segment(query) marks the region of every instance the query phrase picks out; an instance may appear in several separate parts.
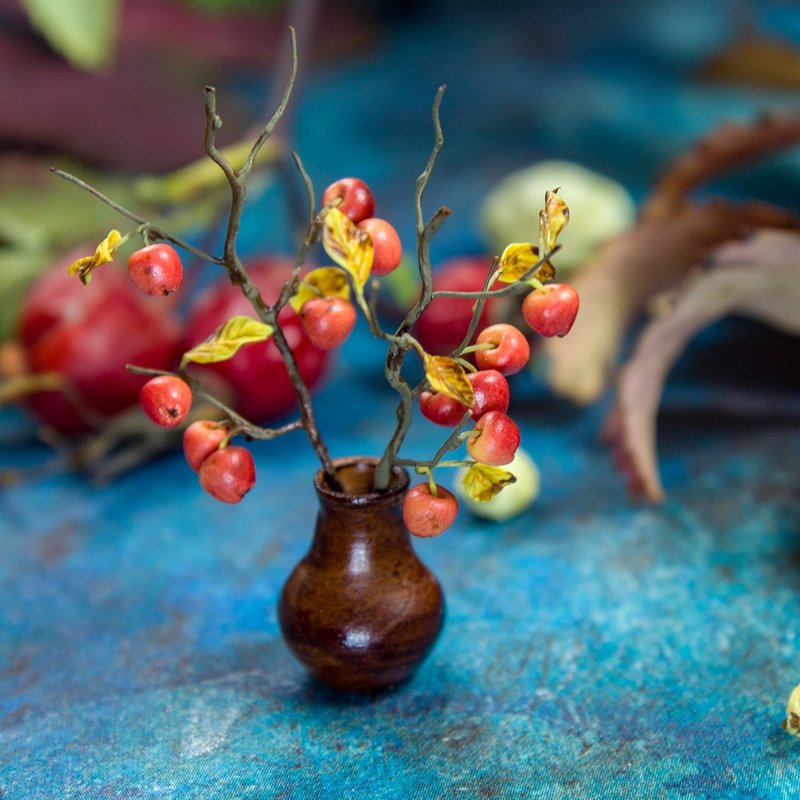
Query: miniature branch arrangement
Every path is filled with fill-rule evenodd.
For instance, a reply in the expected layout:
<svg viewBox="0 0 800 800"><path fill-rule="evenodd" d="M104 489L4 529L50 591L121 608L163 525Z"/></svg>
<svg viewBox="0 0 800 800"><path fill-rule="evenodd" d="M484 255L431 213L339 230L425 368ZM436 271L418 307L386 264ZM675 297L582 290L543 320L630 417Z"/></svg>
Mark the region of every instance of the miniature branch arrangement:
<svg viewBox="0 0 800 800"><path fill-rule="evenodd" d="M183 433L184 454L207 492L223 502L239 502L255 483L255 464L248 448L230 443L234 439L267 440L303 429L332 488L339 488L335 467L319 429L309 388L281 322L286 313L298 313L304 333L316 348L331 350L345 342L361 312L374 336L387 343L384 377L399 396L395 426L375 471L374 492L388 489L394 467L410 467L426 479L407 492L403 516L412 534L434 536L450 526L458 511L457 498L434 480L435 469L466 466L464 485L472 499L487 501L515 479L504 466L511 462L520 443L520 430L507 414L510 393L506 377L524 368L530 353L526 336L516 327L501 322L478 331L482 307L489 297L526 293L521 311L533 330L550 337L567 334L578 311L578 296L569 285L556 283L551 258L558 248L557 238L569 220L568 207L555 191L547 191L539 220L538 243L513 243L488 265L483 289L473 292L435 291L430 256L430 242L451 212L444 206L425 219L422 200L444 140L439 114L445 86L438 89L433 105L434 146L415 190L417 261L421 290L395 331L384 330L375 309L380 279L398 266L403 251L392 224L374 216L375 199L368 185L358 178L341 178L326 189L317 208L313 187L298 155L292 155L308 197L308 225L290 272L273 302L267 302L248 274L236 248L249 179L257 156L287 109L297 71L297 51L294 30L290 30L291 70L281 102L238 167L218 150L215 137L221 126L214 87L205 87L205 153L223 173L230 188L230 207L221 255L214 255L176 237L114 201L71 174L53 170L114 209L135 226L126 234L112 230L92 254L73 263L69 270L86 285L97 268L113 260L115 249L132 237L141 236L144 245L128 258L128 275L139 288L150 295L165 295L178 290L184 273L176 247L224 269L231 284L240 288L255 314L232 316L205 340L185 352L174 373L129 365L129 370L150 376L139 397L145 413L160 426L171 429L185 420L194 396L218 409L222 419L194 421ZM255 424L206 390L193 367L231 360L242 347L265 346L266 342L278 349L296 397L297 418L272 429ZM447 354L428 353L413 335L414 325L433 301L446 296L474 300L472 320L459 347ZM432 458L420 460L401 457L401 449L411 425L416 404L425 417L450 429ZM307 255L318 242L334 263L308 271L305 266ZM421 360L425 377L413 386L404 375L404 365L410 353ZM465 444L469 458L448 457Z"/></svg>

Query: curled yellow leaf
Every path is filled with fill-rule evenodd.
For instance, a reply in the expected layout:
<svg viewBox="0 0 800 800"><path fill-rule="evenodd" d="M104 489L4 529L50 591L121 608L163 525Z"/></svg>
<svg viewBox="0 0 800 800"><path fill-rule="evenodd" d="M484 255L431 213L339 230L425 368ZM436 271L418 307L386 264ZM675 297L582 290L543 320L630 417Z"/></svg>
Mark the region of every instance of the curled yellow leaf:
<svg viewBox="0 0 800 800"><path fill-rule="evenodd" d="M313 270L303 277L296 294L290 298L290 303L296 312L300 311L305 302L318 296L339 296L346 299L350 299L350 286L346 276L339 267L324 267Z"/></svg>
<svg viewBox="0 0 800 800"><path fill-rule="evenodd" d="M336 207L326 208L323 220L322 239L324 249L333 260L351 274L358 288L363 288L371 273L374 255L374 248L369 234L357 226L354 222Z"/></svg>
<svg viewBox="0 0 800 800"><path fill-rule="evenodd" d="M72 275L77 275L83 284L87 285L91 278L91 272L100 265L112 262L115 250L124 239L117 230L112 230L98 245L95 251L94 255L81 258L72 263L68 269L68 273Z"/></svg>
<svg viewBox="0 0 800 800"><path fill-rule="evenodd" d="M466 370L455 359L445 356L425 354L424 359L424 368L426 377L433 391L443 394L457 401L470 408L474 405L475 397L472 383L468 380Z"/></svg>
<svg viewBox="0 0 800 800"><path fill-rule="evenodd" d="M530 243L512 243L505 248L500 258L498 267L500 271L499 279L506 283L513 283L523 277L539 260L539 248Z"/></svg>
<svg viewBox="0 0 800 800"><path fill-rule="evenodd" d="M475 462L469 468L463 478L463 486L468 496L473 500L479 502L487 502L497 495L504 487L516 481L516 477L509 471L498 467Z"/></svg>
<svg viewBox="0 0 800 800"><path fill-rule="evenodd" d="M562 198L557 194L558 189L547 191L545 195L545 207L539 214L539 247L544 252L548 252L553 249L561 232L567 225L569 221L569 208Z"/></svg>
<svg viewBox="0 0 800 800"><path fill-rule="evenodd" d="M274 334L274 327L246 315L238 315L229 319L224 323L206 340L185 353L182 360L183 367L189 362L200 363L213 363L227 360L234 356L240 347L246 344L267 340Z"/></svg>

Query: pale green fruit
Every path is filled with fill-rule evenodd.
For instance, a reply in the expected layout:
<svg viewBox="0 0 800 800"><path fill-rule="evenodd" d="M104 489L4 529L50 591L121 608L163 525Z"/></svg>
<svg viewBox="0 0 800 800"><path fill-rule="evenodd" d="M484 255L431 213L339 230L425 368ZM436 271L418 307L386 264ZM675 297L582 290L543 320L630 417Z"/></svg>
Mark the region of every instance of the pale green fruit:
<svg viewBox="0 0 800 800"><path fill-rule="evenodd" d="M564 278L594 255L603 243L628 229L634 221L636 210L632 198L622 185L611 179L569 161L543 161L511 174L500 182L486 197L480 211L480 220L491 248L498 254L511 242L538 242L538 212L543 208L546 191L560 188L559 195L570 209L570 221L558 239L562 247L553 260L560 278Z"/></svg>
<svg viewBox="0 0 800 800"><path fill-rule="evenodd" d="M454 489L464 507L477 516L498 521L506 520L523 512L534 502L540 491L540 476L539 471L531 457L520 447L513 461L502 467L517 477L516 482L505 487L489 501L479 502L472 500L466 493L463 487L463 479L468 469L462 467L457 474Z"/></svg>

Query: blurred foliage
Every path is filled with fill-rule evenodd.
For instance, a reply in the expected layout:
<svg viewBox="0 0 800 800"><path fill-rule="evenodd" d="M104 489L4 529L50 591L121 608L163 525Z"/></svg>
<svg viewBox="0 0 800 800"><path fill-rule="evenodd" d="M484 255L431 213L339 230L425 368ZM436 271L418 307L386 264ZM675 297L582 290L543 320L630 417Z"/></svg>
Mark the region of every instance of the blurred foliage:
<svg viewBox="0 0 800 800"><path fill-rule="evenodd" d="M75 67L89 71L99 70L109 65L116 48L123 0L21 0L31 24L47 41L53 49ZM287 0L181 0L182 5L198 12L222 14L253 11L271 11L286 5Z"/></svg>
<svg viewBox="0 0 800 800"><path fill-rule="evenodd" d="M97 70L107 65L114 50L117 34L120 6L120 0L21 0L33 27L46 39L53 49L75 66L87 70Z"/></svg>

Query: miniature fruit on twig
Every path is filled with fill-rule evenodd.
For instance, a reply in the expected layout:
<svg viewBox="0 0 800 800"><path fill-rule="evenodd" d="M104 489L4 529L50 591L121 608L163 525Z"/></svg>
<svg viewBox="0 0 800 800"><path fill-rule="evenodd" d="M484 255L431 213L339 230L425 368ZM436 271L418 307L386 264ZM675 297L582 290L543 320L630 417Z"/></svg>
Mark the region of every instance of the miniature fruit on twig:
<svg viewBox="0 0 800 800"><path fill-rule="evenodd" d="M452 524L458 513L458 500L453 494L442 486L436 485L436 495L431 494L431 489L429 483L421 483L411 488L406 494L403 505L403 520L410 533L417 536L426 538L436 536L442 533Z"/></svg>
<svg viewBox="0 0 800 800"><path fill-rule="evenodd" d="M180 287L183 277L183 270L180 258L176 250L166 243L160 242L143 247L131 254L128 260L128 273L130 278L136 286L147 294L155 296L167 295L175 291Z"/></svg>
<svg viewBox="0 0 800 800"><path fill-rule="evenodd" d="M244 447L232 445L212 452L201 464L198 475L200 483L204 490L214 498L227 503L239 503L255 484L255 465L251 453Z"/></svg>
<svg viewBox="0 0 800 800"><path fill-rule="evenodd" d="M519 429L512 419L502 412L498 411L490 411L478 420L473 430L480 434L467 438L467 451L472 458L481 463L496 466L504 465L511 462L520 444L521 438Z"/></svg>
<svg viewBox="0 0 800 800"><path fill-rule="evenodd" d="M494 369L484 369L467 375L472 385L475 398L472 408L472 416L476 420L491 411L499 411L505 413L508 409L510 401L510 390L508 382L500 372Z"/></svg>
<svg viewBox="0 0 800 800"><path fill-rule="evenodd" d="M521 309L523 317L533 330L545 337L562 336L566 335L571 328L577 315L579 307L579 296L575 289L568 284L558 283L549 283L530 292L523 301Z"/></svg>
<svg viewBox="0 0 800 800"><path fill-rule="evenodd" d="M505 375L510 375L520 371L528 362L530 355L530 347L526 338L516 327L507 323L497 323L482 330L477 338L477 344L490 344L495 346L490 349L478 350L475 354L476 361L480 369L494 369Z"/></svg>
<svg viewBox="0 0 800 800"><path fill-rule="evenodd" d="M139 397L141 406L149 418L161 427L175 427L185 419L191 407L192 399L191 389L185 381L173 375L162 375L151 378L142 388Z"/></svg>
<svg viewBox="0 0 800 800"><path fill-rule="evenodd" d="M472 385L475 399L471 409L454 399L440 392L423 391L420 396L419 403L421 413L428 419L437 424L450 427L457 425L469 409L475 420L492 410L507 412L510 400L510 391L508 383L504 376L496 370L480 370L473 373L468 373L467 378Z"/></svg>
<svg viewBox="0 0 800 800"><path fill-rule="evenodd" d="M366 183L361 178L347 177L338 180L327 187L323 193L322 198L323 206L330 205L340 198L338 209L356 223L373 216L375 209L375 200L372 192Z"/></svg>
<svg viewBox="0 0 800 800"><path fill-rule="evenodd" d="M397 231L389 222L380 218L371 217L358 222L358 227L369 234L374 250L371 272L372 276L382 276L388 274L399 266L402 256L402 245Z"/></svg>
<svg viewBox="0 0 800 800"><path fill-rule="evenodd" d="M229 432L225 426L209 420L198 420L189 425L183 433L183 450L187 461L193 470L197 472L205 459L219 448L220 444Z"/></svg>
<svg viewBox="0 0 800 800"><path fill-rule="evenodd" d="M350 334L356 322L357 317L355 307L347 299L337 296L324 296L306 301L302 307L300 313L302 328L309 340L317 347L323 350L331 350L342 344Z"/></svg>

